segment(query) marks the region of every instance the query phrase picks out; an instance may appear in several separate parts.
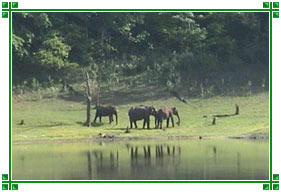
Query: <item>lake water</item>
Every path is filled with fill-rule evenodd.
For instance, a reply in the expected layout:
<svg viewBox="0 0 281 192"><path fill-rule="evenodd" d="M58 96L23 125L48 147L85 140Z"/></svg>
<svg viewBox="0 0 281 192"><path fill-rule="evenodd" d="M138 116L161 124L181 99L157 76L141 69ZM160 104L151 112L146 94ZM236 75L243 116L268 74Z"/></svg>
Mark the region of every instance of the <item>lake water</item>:
<svg viewBox="0 0 281 192"><path fill-rule="evenodd" d="M31 144L13 145L12 154L12 176L13 180L265 180L269 178L269 144L267 140L203 139L201 140L175 140L147 141L149 140L135 141L105 142L95 142L40 144Z"/></svg>

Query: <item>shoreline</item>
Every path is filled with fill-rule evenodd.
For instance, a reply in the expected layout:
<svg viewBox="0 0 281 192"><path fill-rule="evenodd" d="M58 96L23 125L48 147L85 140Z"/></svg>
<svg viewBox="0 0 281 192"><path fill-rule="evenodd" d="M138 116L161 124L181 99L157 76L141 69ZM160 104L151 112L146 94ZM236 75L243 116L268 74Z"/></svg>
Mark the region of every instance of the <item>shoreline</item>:
<svg viewBox="0 0 281 192"><path fill-rule="evenodd" d="M228 139L259 140L269 140L269 136L265 135L243 135L241 136L167 136L147 137L119 137L107 138L99 137L87 138L67 139L58 139L50 140L52 139L40 140L33 140L13 141L12 143L13 145L26 144L39 144L60 143L67 143L88 142L108 142L129 141L150 140L156 141L167 140L192 140L213 139Z"/></svg>

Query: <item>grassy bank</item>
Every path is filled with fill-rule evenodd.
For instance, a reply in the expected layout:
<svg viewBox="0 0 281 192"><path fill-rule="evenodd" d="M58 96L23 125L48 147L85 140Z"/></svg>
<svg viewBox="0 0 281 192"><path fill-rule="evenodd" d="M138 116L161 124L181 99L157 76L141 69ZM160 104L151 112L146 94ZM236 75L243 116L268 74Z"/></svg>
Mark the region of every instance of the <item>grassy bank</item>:
<svg viewBox="0 0 281 192"><path fill-rule="evenodd" d="M223 136L232 137L250 135L258 135L267 137L269 128L269 94L266 92L248 96L238 97L214 97L206 99L189 99L187 104L182 103L173 97L167 97L159 99L147 100L143 102L124 102L118 106L119 112L119 122L116 126L114 121L110 126L107 117L103 117L101 125L98 123L89 128L83 126L86 112L86 107L84 102L80 100L72 100L59 97L32 99L28 96L14 97L12 109L12 133L13 141L42 140L77 139L86 139L97 138L99 133L103 133L113 135L120 138L129 137L133 138L146 137L192 136ZM142 121L138 122L139 129L134 129L129 133L125 133L126 126L129 126L128 109L132 106L140 104L153 105L158 108L164 105L172 106L176 106L179 111L181 119L181 125L170 128L165 131L154 128L154 118L151 117L152 129L142 129ZM221 114L233 114L235 111L235 104L239 104L240 108L240 114L236 116L219 118L216 125L212 125L212 115ZM92 119L96 112L92 110ZM24 125L19 124L24 119ZM175 116L175 123L177 121Z"/></svg>

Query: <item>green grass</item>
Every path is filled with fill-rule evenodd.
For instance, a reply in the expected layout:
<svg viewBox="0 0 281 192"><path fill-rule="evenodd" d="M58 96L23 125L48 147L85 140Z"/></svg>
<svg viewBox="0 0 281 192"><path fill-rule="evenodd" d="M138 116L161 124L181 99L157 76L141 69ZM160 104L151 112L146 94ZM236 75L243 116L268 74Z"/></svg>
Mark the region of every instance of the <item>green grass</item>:
<svg viewBox="0 0 281 192"><path fill-rule="evenodd" d="M44 98L33 100L26 96L19 98L14 96L12 106L12 133L13 141L36 140L69 139L92 138L96 138L99 133L112 134L118 137L144 137L189 136L230 136L257 135L268 136L269 128L269 97L268 92L264 92L255 95L239 97L231 97L227 96L223 97L215 97L207 99L189 99L187 105L172 97L167 97L160 99L147 100L144 102L124 102L118 106L119 112L119 123L115 126L115 122L110 125L107 117L102 117L103 124L97 124L89 128L84 126L86 110L86 106L83 101L76 101L56 98ZM175 106L178 108L181 119L181 125L170 128L165 131L154 128L154 117L151 117L151 129L142 129L142 121L138 122L139 129L134 129L128 134L124 133L127 126L129 127L128 110L131 106L140 105L138 104L153 105L158 108L164 105ZM230 117L218 118L216 125L212 125L212 115L221 114L233 114L235 111L235 104L239 104L240 108L240 114L236 116ZM19 125L21 120L24 120L25 125ZM92 119L96 112L92 110ZM203 118L204 114L208 118ZM165 127L167 122L164 122ZM175 116L175 123L177 121Z"/></svg>

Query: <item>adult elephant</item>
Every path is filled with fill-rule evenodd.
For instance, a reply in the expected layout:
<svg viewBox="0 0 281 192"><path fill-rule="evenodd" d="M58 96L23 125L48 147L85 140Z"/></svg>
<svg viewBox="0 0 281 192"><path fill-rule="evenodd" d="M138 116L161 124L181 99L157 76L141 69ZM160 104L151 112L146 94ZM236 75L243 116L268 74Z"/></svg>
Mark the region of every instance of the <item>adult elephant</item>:
<svg viewBox="0 0 281 192"><path fill-rule="evenodd" d="M174 126L174 122L173 115L177 116L178 120L177 124L180 125L180 119L178 111L175 106L170 108L166 106L164 107L163 107L157 111L156 118L156 127L160 127L158 128L162 129L162 126L163 120L167 120L167 129L169 126L169 122L171 118L172 126L173 128Z"/></svg>
<svg viewBox="0 0 281 192"><path fill-rule="evenodd" d="M139 106L138 106L130 108L128 113L130 122L130 128L132 128L134 122L135 128L137 128L137 124L136 121L140 120L144 120L143 123L143 129L147 125L148 130L150 127L150 115L156 115L156 112L155 107L151 106L145 106L141 105Z"/></svg>
<svg viewBox="0 0 281 192"><path fill-rule="evenodd" d="M99 117L99 121L101 122L102 117L105 116L109 116L109 123L113 122L113 115L115 115L116 119L116 124L118 124L118 116L117 114L118 110L116 106L110 105L98 105L100 106L96 106L96 114L94 119L94 123L95 123L97 118Z"/></svg>

